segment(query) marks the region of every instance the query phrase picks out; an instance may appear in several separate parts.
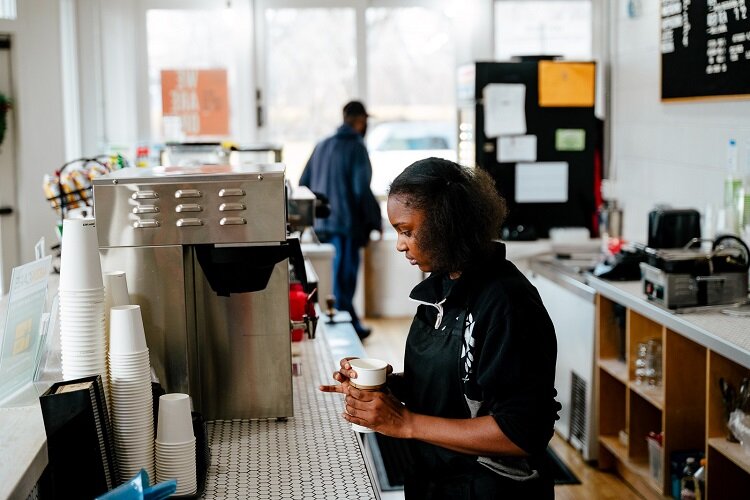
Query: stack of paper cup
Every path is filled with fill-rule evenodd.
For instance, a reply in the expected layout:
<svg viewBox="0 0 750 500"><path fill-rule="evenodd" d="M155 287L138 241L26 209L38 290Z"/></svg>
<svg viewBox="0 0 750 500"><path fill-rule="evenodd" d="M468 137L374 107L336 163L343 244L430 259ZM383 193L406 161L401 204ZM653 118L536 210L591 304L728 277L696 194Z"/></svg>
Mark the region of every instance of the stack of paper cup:
<svg viewBox="0 0 750 500"><path fill-rule="evenodd" d="M153 408L149 358L140 308L137 304L111 307L109 359L112 420L117 454L121 477L126 478L134 476L142 467L150 476L154 478L154 441Z"/></svg>
<svg viewBox="0 0 750 500"><path fill-rule="evenodd" d="M156 468L156 483L173 479L177 481L176 495L187 495L194 494L197 489L196 460L196 440L193 430L189 396L185 394L174 393L160 396L159 407L157 433L155 444Z"/></svg>
<svg viewBox="0 0 750 500"><path fill-rule="evenodd" d="M106 394L108 387L106 360L105 313L104 292L95 223L94 219L65 219L63 223L62 249L59 292L60 314L60 329L62 368L63 379L68 380L101 374Z"/></svg>

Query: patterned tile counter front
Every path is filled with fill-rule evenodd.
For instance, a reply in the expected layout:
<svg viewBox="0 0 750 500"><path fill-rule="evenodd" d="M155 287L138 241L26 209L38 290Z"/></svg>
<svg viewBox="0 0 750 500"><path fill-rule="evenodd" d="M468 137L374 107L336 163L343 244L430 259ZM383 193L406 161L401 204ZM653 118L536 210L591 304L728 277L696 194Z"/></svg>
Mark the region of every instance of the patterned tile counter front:
<svg viewBox="0 0 750 500"><path fill-rule="evenodd" d="M338 362L334 361L327 343L325 328L321 321L316 339L298 343L301 353L301 375L293 377L294 417L286 421L266 420L230 420L208 422L208 436L211 449L211 460L204 499L248 498L261 499L375 499L379 497L362 453L358 437L340 415L343 410L343 398L338 394L328 394L318 391L318 385L334 383L331 376ZM327 339L334 339L335 331ZM269 391L273 384L269 381ZM351 336L356 339L352 329Z"/></svg>

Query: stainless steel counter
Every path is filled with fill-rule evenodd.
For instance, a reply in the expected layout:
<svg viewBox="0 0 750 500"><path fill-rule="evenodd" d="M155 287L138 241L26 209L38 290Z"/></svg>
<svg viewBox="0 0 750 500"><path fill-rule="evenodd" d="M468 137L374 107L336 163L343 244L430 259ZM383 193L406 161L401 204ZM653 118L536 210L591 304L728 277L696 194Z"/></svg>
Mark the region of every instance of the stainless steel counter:
<svg viewBox="0 0 750 500"><path fill-rule="evenodd" d="M593 302L595 297L595 290L587 285L587 279L583 272L593 266L593 259L579 259L577 260L556 258L553 254L543 254L531 258L529 262L529 268L531 272L539 274L577 295L585 300Z"/></svg>

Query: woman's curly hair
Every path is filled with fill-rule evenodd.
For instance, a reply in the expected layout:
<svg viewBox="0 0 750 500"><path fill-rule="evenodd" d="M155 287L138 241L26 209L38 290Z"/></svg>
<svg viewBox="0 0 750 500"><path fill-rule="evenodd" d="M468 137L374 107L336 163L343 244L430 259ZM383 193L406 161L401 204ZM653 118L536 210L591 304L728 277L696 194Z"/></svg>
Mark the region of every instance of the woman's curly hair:
<svg viewBox="0 0 750 500"><path fill-rule="evenodd" d="M410 208L422 211L425 215L424 223L415 236L420 246L430 257L433 271L444 272L464 271L472 262L489 254L493 239L499 238L502 224L507 214L506 202L496 190L492 177L480 168L466 168L447 160L433 157L417 161L405 169L391 184L388 195L397 198Z"/></svg>

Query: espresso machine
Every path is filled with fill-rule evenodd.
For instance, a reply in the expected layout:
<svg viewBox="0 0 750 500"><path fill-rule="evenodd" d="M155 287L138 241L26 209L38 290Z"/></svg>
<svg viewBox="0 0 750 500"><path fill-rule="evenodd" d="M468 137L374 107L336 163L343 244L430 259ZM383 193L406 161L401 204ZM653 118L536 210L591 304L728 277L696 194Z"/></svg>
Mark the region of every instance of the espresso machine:
<svg viewBox="0 0 750 500"><path fill-rule="evenodd" d="M194 409L201 412L207 420L245 418L281 418L293 415L292 395L289 298L289 257L300 256L298 241L287 240L284 166L280 164L213 165L122 169L94 180L94 204L103 270L126 270L131 301L141 306L152 368L167 392L185 392L193 398Z"/></svg>

